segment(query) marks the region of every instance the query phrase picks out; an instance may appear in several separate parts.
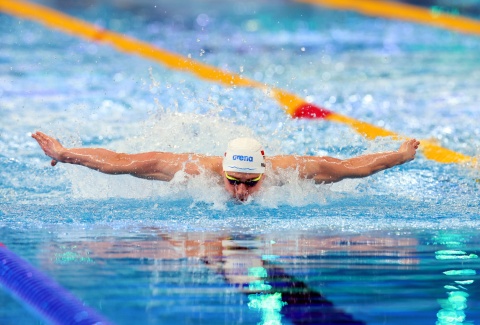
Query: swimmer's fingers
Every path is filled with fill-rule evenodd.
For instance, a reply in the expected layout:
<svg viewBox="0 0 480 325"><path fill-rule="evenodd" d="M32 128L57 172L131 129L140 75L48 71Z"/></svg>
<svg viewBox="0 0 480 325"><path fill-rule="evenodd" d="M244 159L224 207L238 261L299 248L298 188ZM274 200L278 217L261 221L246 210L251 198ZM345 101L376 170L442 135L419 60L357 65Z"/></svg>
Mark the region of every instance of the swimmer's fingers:
<svg viewBox="0 0 480 325"><path fill-rule="evenodd" d="M403 146L409 146L415 149L419 149L418 148L420 144L420 141L417 140L413 138L414 139L409 139L405 141L402 145Z"/></svg>
<svg viewBox="0 0 480 325"><path fill-rule="evenodd" d="M34 138L42 148L42 149L47 145L49 138L47 135L41 132L36 132L32 134L32 138Z"/></svg>
<svg viewBox="0 0 480 325"><path fill-rule="evenodd" d="M420 144L420 141L419 141L415 139L412 139L410 140L412 144L415 149L419 149L418 148Z"/></svg>
<svg viewBox="0 0 480 325"><path fill-rule="evenodd" d="M46 155L52 158L53 159L51 163L52 166L55 166L57 162L60 155L60 153L63 149L63 147L60 143L60 142L53 138L41 132L36 132L32 134L32 136L38 143Z"/></svg>
<svg viewBox="0 0 480 325"><path fill-rule="evenodd" d="M409 161L414 159L415 155L420 143L418 140L414 139L409 139L405 141L404 141L400 147L399 152L403 152L405 155L405 161Z"/></svg>
<svg viewBox="0 0 480 325"><path fill-rule="evenodd" d="M32 135L31 136L38 141L46 137L47 137L47 135L39 131L32 133Z"/></svg>

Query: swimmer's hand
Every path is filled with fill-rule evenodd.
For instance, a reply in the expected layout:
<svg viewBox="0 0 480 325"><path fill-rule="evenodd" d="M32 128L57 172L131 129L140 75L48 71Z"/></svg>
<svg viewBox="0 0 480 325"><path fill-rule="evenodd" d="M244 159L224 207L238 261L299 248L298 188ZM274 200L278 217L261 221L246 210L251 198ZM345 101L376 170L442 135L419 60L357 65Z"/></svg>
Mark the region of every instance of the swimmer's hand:
<svg viewBox="0 0 480 325"><path fill-rule="evenodd" d="M46 155L52 158L51 165L54 166L56 165L58 161L62 161L61 158L62 154L66 149L61 145L59 141L41 132L36 132L31 135L38 143Z"/></svg>
<svg viewBox="0 0 480 325"><path fill-rule="evenodd" d="M398 152L403 154L404 162L412 161L415 157L415 155L420 143L418 140L414 139L409 139L402 143L402 144L398 150Z"/></svg>

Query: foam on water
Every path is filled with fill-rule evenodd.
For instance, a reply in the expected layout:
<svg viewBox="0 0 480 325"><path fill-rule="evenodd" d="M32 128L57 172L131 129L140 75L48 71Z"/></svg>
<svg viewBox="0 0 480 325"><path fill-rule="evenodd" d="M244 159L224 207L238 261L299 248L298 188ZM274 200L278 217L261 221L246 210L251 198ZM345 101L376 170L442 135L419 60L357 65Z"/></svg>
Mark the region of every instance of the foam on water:
<svg viewBox="0 0 480 325"><path fill-rule="evenodd" d="M260 137L252 130L245 126L237 125L234 121L219 117L175 112L156 114L152 116L148 122L135 125L130 124L130 130L136 130L138 137L132 131L129 138L112 141L108 144L109 148L118 152L127 152L131 153L149 151L191 152L222 156L229 140L241 136L255 137L267 144L268 152L280 152L280 143L276 141L269 142L265 137ZM71 184L71 196L76 199L105 199L110 197L127 198L189 198L199 202L211 202L215 207L224 206L229 199L218 176L204 174L194 177L188 177L180 171L170 183L145 180L123 175L105 175L79 166L59 164L58 173L64 174L65 180ZM265 183L265 189L255 196L255 201L267 207L274 207L284 204L296 206L325 202L325 195L332 194L328 186L319 186L310 181L298 179L297 171L291 170L274 176L278 179ZM344 190L353 190L355 186L347 186L346 183L336 188ZM274 184L281 182L282 186Z"/></svg>
<svg viewBox="0 0 480 325"><path fill-rule="evenodd" d="M180 216L192 206L206 227L215 227L215 223L242 225L243 217L226 213L233 204L212 174L186 178L181 173L170 183L143 180L127 176L109 176L77 166L59 164L54 169L28 134L38 129L55 136L67 146L105 147L117 151L130 153L154 150L222 155L228 140L238 136L253 136L264 144L267 155L286 154L329 156L346 158L365 153L396 149L400 143L388 138L368 141L345 125L322 121L292 120L270 97L255 89L225 88L117 51L108 46L86 42L31 23L0 15L3 28L0 67L0 115L2 119L0 140L2 220L34 223L63 221L103 223L115 219L106 206L118 205L127 211L138 209L145 220L169 223L177 218L195 226ZM237 11L224 13L225 6L192 6L185 15L166 15L158 10L126 12L119 8L80 10L76 14L98 24L136 37L192 58L292 92L334 111L420 139L435 138L444 146L471 155L479 155L478 102L478 39L424 26L362 17L355 14L287 4L251 3L236 2ZM297 178L294 169L281 174L283 185L268 184L246 204L235 205L233 210L249 216L248 222L256 229L274 227L263 220L264 214L282 220L280 227L311 227L341 224L350 229L357 227L442 227L478 224L478 170L434 163L419 156L415 161L361 180L347 180L331 185L317 185ZM138 221L132 214L126 213L125 224ZM68 216L69 206L76 212ZM99 215L88 214L98 208Z"/></svg>
<svg viewBox="0 0 480 325"><path fill-rule="evenodd" d="M95 114L105 116L94 124L77 124L74 128L58 134L58 138L68 146L102 146L118 152L131 153L149 151L193 152L221 156L229 140L238 136L256 137L265 144L267 155L287 153L317 155L328 155L345 158L360 154L397 149L401 142L384 138L369 142L346 130L352 136L346 141L346 136L324 137L324 122L285 120L278 129L287 132L269 133L237 123L235 119L221 116L222 109L214 110L207 114L186 113L160 106L143 120L117 125L123 125L121 136L116 129L104 128L97 129L99 125L110 125L116 114L107 114L111 108L98 110ZM372 176L366 179L347 180L331 185L315 185L312 181L298 179L296 170L287 170L267 180L263 189L242 206L269 209L304 207L303 214L311 207L322 207L322 222L312 218L302 219L308 226L337 224L339 220L348 224L348 228L363 227L362 223L357 223L354 219L357 202L364 208L377 204L384 207L373 214L378 216L389 211L396 216L395 208L399 203L416 215L432 213L442 215L458 212L464 214L478 209L478 202L469 202L478 188L471 176L476 172L459 166L437 165L424 160L421 156L413 162ZM107 202L111 199L135 199L164 202L165 208L156 213L170 215L172 207L182 200L211 209L225 211L231 202L217 176L205 174L189 178L181 172L170 182L149 181L124 175L106 175L80 166L59 164L54 169L48 165L48 159L38 158L40 150L31 139L29 144L22 148L30 155L34 150L33 160L18 171L25 176L31 168L35 171L28 178L18 179L17 184L7 191L3 189L6 200L20 202L18 188L23 186L37 189L25 203L38 199L44 204L54 204L60 202L94 200ZM407 220L403 217L404 225L428 225L427 220ZM371 228L392 225L388 220L372 220ZM337 204L346 205L349 212L335 217ZM292 226L292 220L282 220L283 225ZM351 145L350 140L358 141L357 146ZM362 216L362 221L367 223L368 216ZM255 228L261 228L254 219ZM362 200L371 201L369 205Z"/></svg>

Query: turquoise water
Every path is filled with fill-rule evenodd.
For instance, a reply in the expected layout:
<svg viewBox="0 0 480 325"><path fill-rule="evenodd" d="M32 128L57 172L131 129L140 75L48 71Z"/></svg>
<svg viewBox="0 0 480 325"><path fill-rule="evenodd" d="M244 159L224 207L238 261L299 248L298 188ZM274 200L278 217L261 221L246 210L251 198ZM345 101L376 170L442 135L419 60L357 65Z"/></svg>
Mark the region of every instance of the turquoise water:
<svg viewBox="0 0 480 325"><path fill-rule="evenodd" d="M478 170L458 165L444 165L425 159L421 154L412 162L361 180L348 180L330 186L318 186L297 179L293 172L284 174L285 186L269 185L248 204L232 203L220 187L211 184L205 175L186 182L161 183L120 176L108 176L67 164L53 168L29 134L37 129L57 137L68 146L99 146L125 152L163 150L221 155L229 139L240 135L255 136L265 144L267 154L329 155L344 158L363 153L395 149L400 144L391 138L368 141L346 126L330 122L291 120L275 102L256 89L225 88L163 67L145 59L121 53L106 45L89 43L31 22L0 14L0 241L116 324L405 324L478 324L480 320L479 265L480 187ZM380 19L288 2L247 1L241 2L214 1L129 4L112 1L86 5L72 2L72 8L56 4L64 12L192 58L292 92L336 112L418 139L436 139L442 146L472 156L479 157L480 38L414 24ZM3 289L0 293L0 324L36 324L44 321Z"/></svg>

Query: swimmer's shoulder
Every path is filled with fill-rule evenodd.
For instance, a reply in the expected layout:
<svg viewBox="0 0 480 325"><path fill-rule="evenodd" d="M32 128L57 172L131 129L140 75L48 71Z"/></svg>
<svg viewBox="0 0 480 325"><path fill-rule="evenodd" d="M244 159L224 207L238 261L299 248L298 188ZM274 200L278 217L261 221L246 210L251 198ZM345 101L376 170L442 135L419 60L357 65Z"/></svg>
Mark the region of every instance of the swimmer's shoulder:
<svg viewBox="0 0 480 325"><path fill-rule="evenodd" d="M267 164L267 166L273 170L284 169L293 168L295 169L298 165L299 159L301 158L300 156L292 155L279 155L275 156L272 156L268 157L268 155L265 159Z"/></svg>
<svg viewBox="0 0 480 325"><path fill-rule="evenodd" d="M222 164L223 160L221 156L212 156L200 154L193 154L190 156L189 163L196 164L199 168L210 171L217 174L221 174L223 169Z"/></svg>
<svg viewBox="0 0 480 325"><path fill-rule="evenodd" d="M327 157L307 156L293 155L277 155L279 156L266 157L267 167L274 171L281 170L291 169L298 170L302 173L314 167L318 168L322 166L322 162L329 158Z"/></svg>

